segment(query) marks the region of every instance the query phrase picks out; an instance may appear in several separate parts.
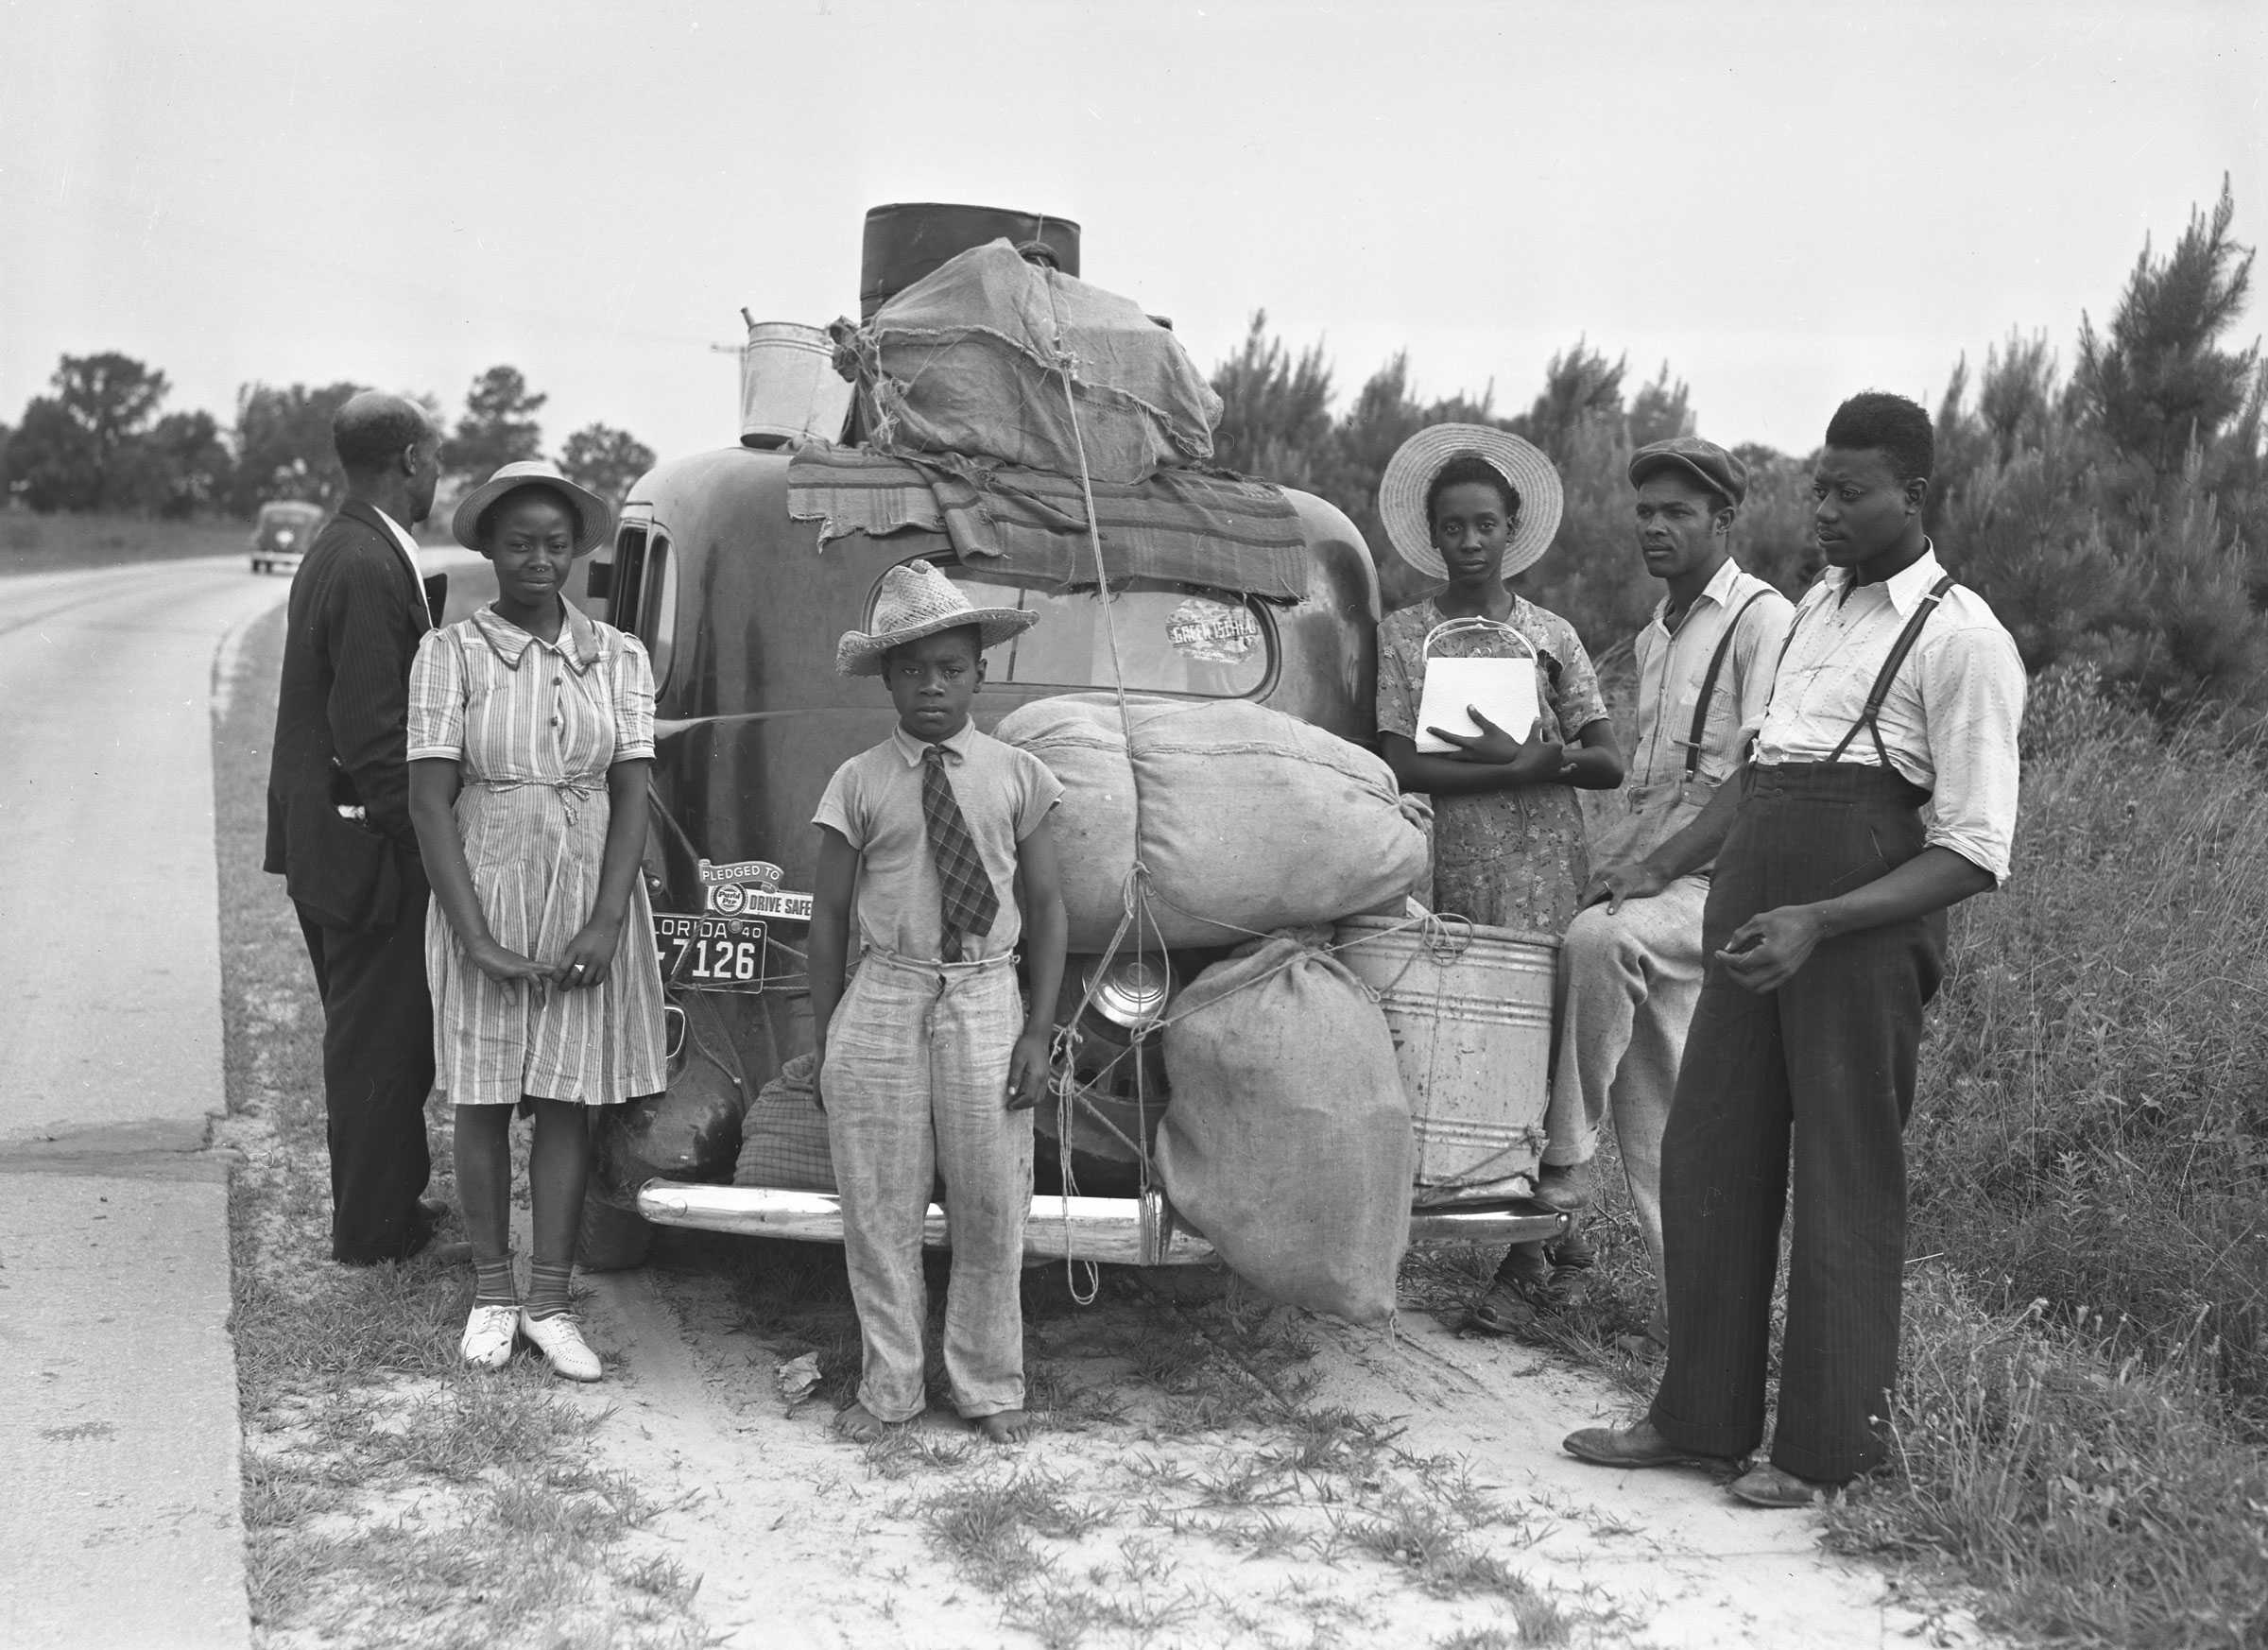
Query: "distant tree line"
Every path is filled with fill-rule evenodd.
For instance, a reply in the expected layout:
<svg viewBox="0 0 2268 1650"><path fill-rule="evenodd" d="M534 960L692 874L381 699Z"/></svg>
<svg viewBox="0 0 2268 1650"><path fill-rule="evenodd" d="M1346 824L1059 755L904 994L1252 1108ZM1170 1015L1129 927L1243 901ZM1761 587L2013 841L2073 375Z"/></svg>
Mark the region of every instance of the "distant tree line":
<svg viewBox="0 0 2268 1650"><path fill-rule="evenodd" d="M2163 718L2237 706L2250 722L2268 714L2268 455L2262 452L2268 376L2259 347L2229 341L2249 296L2254 250L2233 239L2234 205L2227 183L2162 255L2145 245L2105 325L2083 315L2068 375L2044 335L2016 336L1987 351L1981 371L1956 363L1934 414L1939 455L1929 525L1948 567L1987 597L2015 636L2031 670L2073 667ZM1375 511L1378 482L1394 450L1418 427L1447 421L1492 423L1532 439L1561 470L1567 505L1554 551L1521 579L1521 589L1573 622L1595 652L1624 647L1660 593L1635 553L1625 466L1635 447L1696 427L1686 387L1665 367L1650 381L1627 387L1627 366L1581 340L1549 361L1542 388L1524 411L1499 415L1491 390L1421 402L1411 390L1406 356L1397 353L1335 414L1333 370L1318 346L1296 352L1268 332L1264 311L1211 381L1226 404L1215 449L1223 464L1320 493L1349 514L1374 550L1388 608L1415 601L1428 586L1391 554ZM1812 458L1728 441L1753 476L1734 541L1742 562L1794 594L1818 571L1810 524Z"/></svg>
<svg viewBox="0 0 2268 1650"><path fill-rule="evenodd" d="M248 383L238 390L232 425L223 428L208 411L165 412L171 387L164 373L121 352L62 357L45 394L29 401L14 427L0 423L0 496L35 511L125 512L177 519L204 514L249 516L263 501L290 499L335 505L344 487L331 440L331 421L338 406L364 386L343 381L320 386ZM498 364L472 380L462 414L449 426L436 397L417 397L444 431L443 469L461 483L476 482L504 463L541 455L540 413L548 397L531 390L518 369ZM625 431L596 421L569 435L556 457L564 473L606 497L618 499L655 460L654 453Z"/></svg>

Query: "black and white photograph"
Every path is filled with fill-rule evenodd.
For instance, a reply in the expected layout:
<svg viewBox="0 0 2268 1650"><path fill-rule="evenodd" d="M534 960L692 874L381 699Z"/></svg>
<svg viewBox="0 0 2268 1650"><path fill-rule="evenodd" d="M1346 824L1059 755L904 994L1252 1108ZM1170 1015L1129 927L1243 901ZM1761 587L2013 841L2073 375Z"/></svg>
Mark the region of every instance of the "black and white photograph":
<svg viewBox="0 0 2268 1650"><path fill-rule="evenodd" d="M2256 0L485 0L0 2L0 1646L29 1650L2268 1650L2268 7Z"/></svg>

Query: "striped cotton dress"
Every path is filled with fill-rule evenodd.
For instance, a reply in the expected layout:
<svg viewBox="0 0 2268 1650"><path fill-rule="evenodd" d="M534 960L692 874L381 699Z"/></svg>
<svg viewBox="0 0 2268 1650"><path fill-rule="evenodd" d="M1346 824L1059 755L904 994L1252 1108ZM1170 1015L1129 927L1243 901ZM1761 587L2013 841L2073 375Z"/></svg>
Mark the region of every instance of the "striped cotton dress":
<svg viewBox="0 0 2268 1650"><path fill-rule="evenodd" d="M558 644L545 644L488 610L424 636L413 665L408 709L407 760L446 759L458 762L461 786L455 813L477 898L497 942L541 962L557 962L595 904L610 816L608 771L613 762L652 758L653 684L644 645L568 604ZM436 901L426 929L427 975L435 1010L437 1089L452 1104L509 1104L524 1095L607 1106L665 1088L662 992L651 914L642 878L637 879L608 979L595 988L517 990L511 996L472 965Z"/></svg>

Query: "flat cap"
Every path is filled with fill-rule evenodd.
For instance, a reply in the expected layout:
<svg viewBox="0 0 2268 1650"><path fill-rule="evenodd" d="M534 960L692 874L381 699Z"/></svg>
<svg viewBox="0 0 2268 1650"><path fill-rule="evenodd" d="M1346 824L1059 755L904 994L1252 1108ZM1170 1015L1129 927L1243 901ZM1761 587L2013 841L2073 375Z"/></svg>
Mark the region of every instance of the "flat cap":
<svg viewBox="0 0 2268 1650"><path fill-rule="evenodd" d="M1649 475L1664 469L1676 469L1737 507L1744 502L1748 481L1747 469L1741 459L1713 443L1694 436L1681 436L1645 445L1633 454L1626 473L1631 485L1638 486Z"/></svg>

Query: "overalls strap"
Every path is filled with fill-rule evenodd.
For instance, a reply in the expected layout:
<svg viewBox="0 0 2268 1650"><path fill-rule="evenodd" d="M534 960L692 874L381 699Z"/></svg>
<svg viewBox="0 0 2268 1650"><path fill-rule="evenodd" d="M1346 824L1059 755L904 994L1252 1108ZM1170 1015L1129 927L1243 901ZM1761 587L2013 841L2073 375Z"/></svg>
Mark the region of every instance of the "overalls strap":
<svg viewBox="0 0 2268 1650"><path fill-rule="evenodd" d="M1716 685L1743 618L1749 610L1769 592L1761 590L1752 593L1735 611L1711 655L1701 682L1686 748L1683 780L1689 783L1696 778L1708 716Z"/></svg>
<svg viewBox="0 0 2268 1650"><path fill-rule="evenodd" d="M1826 761L1838 762L1862 727L1867 730L1875 746L1881 766L1888 769L1892 765L1879 730L1879 713L1900 668L1919 639L1920 632L1938 605L1955 585L1954 577L1948 573L1924 596L1898 638L1877 676L1862 712Z"/></svg>

